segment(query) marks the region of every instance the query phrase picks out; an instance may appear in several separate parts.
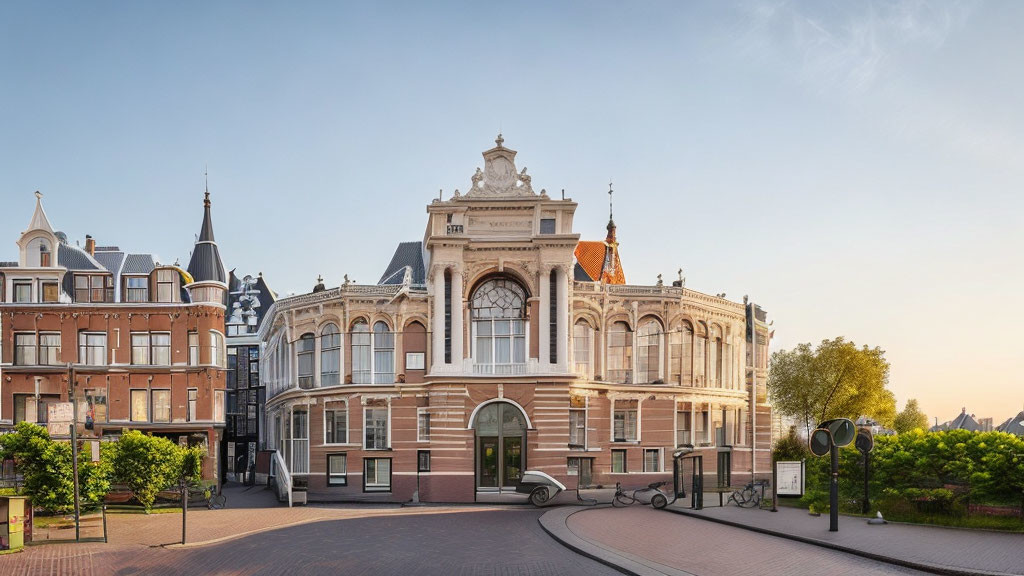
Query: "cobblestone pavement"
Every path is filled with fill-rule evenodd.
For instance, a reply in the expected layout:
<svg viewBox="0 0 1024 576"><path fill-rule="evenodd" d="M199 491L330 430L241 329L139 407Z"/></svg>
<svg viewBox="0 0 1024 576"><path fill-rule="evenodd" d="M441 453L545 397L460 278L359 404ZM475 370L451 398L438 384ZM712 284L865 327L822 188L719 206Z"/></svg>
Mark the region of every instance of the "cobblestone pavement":
<svg viewBox="0 0 1024 576"><path fill-rule="evenodd" d="M493 508L469 507L377 508L362 506L347 508L298 508L240 509L236 515L223 514L229 510L190 512L190 539L198 535L218 537L251 529L264 531L215 543L182 548L159 546L180 537L180 515L112 515L110 544L53 544L29 547L22 553L0 557L0 574L7 576L46 574L91 575L182 574L259 575L343 573L347 575L466 575L503 576L610 575L618 572L570 551L548 537L538 525L539 509L513 507ZM205 516L213 519L200 528ZM306 523L288 526L289 521ZM278 528L265 529L269 523Z"/></svg>
<svg viewBox="0 0 1024 576"><path fill-rule="evenodd" d="M656 510L649 507L632 506L627 508L592 508L570 516L566 523L572 533L607 550L646 559L654 563L702 576L768 576L772 575L809 576L852 574L863 576L890 574L925 574L919 572L840 552L687 517Z"/></svg>

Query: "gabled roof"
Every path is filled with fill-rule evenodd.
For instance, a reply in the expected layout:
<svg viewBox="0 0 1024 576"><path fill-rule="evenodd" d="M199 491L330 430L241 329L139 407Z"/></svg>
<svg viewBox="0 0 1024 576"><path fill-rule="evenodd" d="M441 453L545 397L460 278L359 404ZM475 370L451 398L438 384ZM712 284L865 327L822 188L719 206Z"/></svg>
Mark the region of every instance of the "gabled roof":
<svg viewBox="0 0 1024 576"><path fill-rule="evenodd" d="M1005 422L999 426L998 430L1004 432L1020 436L1024 436L1024 411L1022 411L1014 417Z"/></svg>
<svg viewBox="0 0 1024 576"><path fill-rule="evenodd" d="M422 243L418 241L400 243L397 248L390 263L378 282L379 285L394 284L403 284L406 267L411 268L411 283L420 285L425 284L425 269L422 251Z"/></svg>
<svg viewBox="0 0 1024 576"><path fill-rule="evenodd" d="M625 279L615 242L585 241L579 241L574 253L576 257L578 265L590 280L596 282L603 281L609 284L626 284Z"/></svg>

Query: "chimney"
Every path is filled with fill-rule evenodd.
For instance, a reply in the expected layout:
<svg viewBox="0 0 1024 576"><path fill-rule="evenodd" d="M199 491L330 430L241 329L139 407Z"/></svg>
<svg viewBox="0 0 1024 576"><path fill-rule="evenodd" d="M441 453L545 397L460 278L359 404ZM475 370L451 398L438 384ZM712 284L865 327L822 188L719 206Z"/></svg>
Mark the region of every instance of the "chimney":
<svg viewBox="0 0 1024 576"><path fill-rule="evenodd" d="M94 240L91 235L86 235L85 251L91 256L94 256L96 244Z"/></svg>

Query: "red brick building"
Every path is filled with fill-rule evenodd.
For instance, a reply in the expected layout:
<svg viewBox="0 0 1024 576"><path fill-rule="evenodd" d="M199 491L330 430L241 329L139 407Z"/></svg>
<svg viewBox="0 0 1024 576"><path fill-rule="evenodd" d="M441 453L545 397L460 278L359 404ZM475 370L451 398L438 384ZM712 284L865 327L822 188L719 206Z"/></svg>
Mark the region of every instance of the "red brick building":
<svg viewBox="0 0 1024 576"><path fill-rule="evenodd" d="M19 237L19 261L0 264L0 431L23 421L46 423L50 404L72 401L68 378L73 373L78 429L83 436L111 440L125 429L138 429L185 443L204 445L209 450L204 475L215 478L217 440L224 425L225 397L224 277L213 236L208 195L206 199L203 227L188 270L155 262L151 254L126 252L115 246L98 246L88 235L84 247L71 245L63 234L52 229L37 192L36 207L29 228Z"/></svg>

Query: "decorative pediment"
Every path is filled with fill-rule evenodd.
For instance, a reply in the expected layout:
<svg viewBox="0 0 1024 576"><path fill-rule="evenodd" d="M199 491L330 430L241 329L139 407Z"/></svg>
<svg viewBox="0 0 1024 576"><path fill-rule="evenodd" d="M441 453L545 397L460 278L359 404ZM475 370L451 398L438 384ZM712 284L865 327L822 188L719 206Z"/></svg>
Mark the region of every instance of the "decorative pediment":
<svg viewBox="0 0 1024 576"><path fill-rule="evenodd" d="M482 153L485 161L483 171L478 167L471 178L472 184L465 197L470 198L504 198L535 197L531 183L531 179L525 167L519 172L515 164L516 151L504 147L501 133L495 141L497 145L493 148Z"/></svg>

